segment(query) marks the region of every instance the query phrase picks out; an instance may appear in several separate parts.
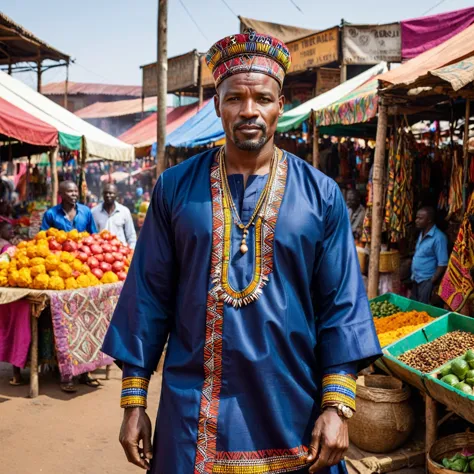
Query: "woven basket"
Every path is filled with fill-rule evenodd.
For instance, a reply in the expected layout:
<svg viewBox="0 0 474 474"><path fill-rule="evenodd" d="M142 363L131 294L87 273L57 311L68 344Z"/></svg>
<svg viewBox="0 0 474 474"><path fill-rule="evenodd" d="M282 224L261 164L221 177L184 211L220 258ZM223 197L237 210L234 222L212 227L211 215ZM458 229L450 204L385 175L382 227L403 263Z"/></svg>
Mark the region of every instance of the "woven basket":
<svg viewBox="0 0 474 474"><path fill-rule="evenodd" d="M398 448L408 439L415 425L414 413L409 401L411 394L410 389L397 379L382 375L370 375L359 377L357 383L356 412L349 422L349 432L350 440L358 447L363 450L376 453L388 453Z"/></svg>
<svg viewBox="0 0 474 474"><path fill-rule="evenodd" d="M427 456L427 464L428 472L432 474L455 474L455 471L447 469L441 464L443 458L450 458L459 452L466 448L470 451L474 451L474 434L469 432L452 435L442 438L434 443Z"/></svg>
<svg viewBox="0 0 474 474"><path fill-rule="evenodd" d="M379 263L379 272L384 273L392 273L400 268L400 256L398 250L388 251L380 252Z"/></svg>

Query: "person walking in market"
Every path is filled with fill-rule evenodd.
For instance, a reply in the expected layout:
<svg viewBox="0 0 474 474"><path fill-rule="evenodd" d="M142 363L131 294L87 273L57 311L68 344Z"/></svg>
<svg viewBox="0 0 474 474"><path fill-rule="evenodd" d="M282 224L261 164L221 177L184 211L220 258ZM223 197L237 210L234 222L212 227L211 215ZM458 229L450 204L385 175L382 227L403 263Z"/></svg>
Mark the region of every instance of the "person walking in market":
<svg viewBox="0 0 474 474"><path fill-rule="evenodd" d="M47 210L44 215L41 227L41 230L47 230L50 228L54 228L68 232L75 229L79 232L97 233L97 229L90 209L86 206L78 203L79 193L77 185L71 181L62 181L59 186L59 195L62 203ZM78 391L72 378L62 378L60 386L63 391L71 393ZM79 382L95 388L100 386L99 381L91 377L88 372L79 376Z"/></svg>
<svg viewBox="0 0 474 474"><path fill-rule="evenodd" d="M108 230L118 238L122 243L127 244L133 249L135 248L137 237L132 217L129 209L116 201L117 195L117 187L113 184L105 184L103 192L103 202L98 204L92 211L95 224L99 231Z"/></svg>
<svg viewBox="0 0 474 474"><path fill-rule="evenodd" d="M359 240L362 235L363 224L365 215L365 209L361 202L361 198L360 194L357 190L353 189L348 189L346 196L346 202L352 231L355 241Z"/></svg>
<svg viewBox="0 0 474 474"><path fill-rule="evenodd" d="M121 405L125 410L120 439L128 460L154 474L184 474L214 472L320 472L346 473L343 457L349 443L347 420L354 414L357 372L381 354L362 280L345 203L337 184L301 159L274 146L274 133L285 102L281 93L284 77L290 66L290 52L280 40L250 31L220 40L206 56L216 84L215 107L226 134L226 144L222 148L209 150L165 171L157 182L129 272L102 349L124 365ZM146 411L148 382L156 367L168 338L159 412L153 446L150 420Z"/></svg>
<svg viewBox="0 0 474 474"><path fill-rule="evenodd" d="M415 223L416 227L421 231L417 241L415 252L412 263L412 288L411 299L428 304L430 303L433 290L440 281L446 270L448 263L448 241L446 236L435 224L435 210L431 207L422 207L417 213Z"/></svg>

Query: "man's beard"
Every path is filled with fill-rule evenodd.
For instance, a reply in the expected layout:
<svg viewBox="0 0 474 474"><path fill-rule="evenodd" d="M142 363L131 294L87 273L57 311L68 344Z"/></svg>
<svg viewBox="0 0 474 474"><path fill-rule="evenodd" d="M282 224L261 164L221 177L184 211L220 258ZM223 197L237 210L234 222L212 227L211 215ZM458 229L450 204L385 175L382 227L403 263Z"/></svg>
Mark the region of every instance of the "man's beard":
<svg viewBox="0 0 474 474"><path fill-rule="evenodd" d="M233 140L235 144L240 150L247 151L257 151L261 150L268 140L267 135L267 129L265 124L257 123L254 119L249 121L242 121L233 126ZM259 126L262 132L262 136L259 138L242 140L238 139L236 133L238 128L243 125L255 125Z"/></svg>

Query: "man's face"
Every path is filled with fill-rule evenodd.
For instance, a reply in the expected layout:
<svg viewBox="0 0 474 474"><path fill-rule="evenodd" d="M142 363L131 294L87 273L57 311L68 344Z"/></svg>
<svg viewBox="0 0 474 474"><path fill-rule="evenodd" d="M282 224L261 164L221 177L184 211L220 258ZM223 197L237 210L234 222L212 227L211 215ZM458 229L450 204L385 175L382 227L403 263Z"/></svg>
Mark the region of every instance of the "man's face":
<svg viewBox="0 0 474 474"><path fill-rule="evenodd" d="M106 186L104 189L103 193L104 203L108 205L110 205L114 203L116 199L117 193L115 186Z"/></svg>
<svg viewBox="0 0 474 474"><path fill-rule="evenodd" d="M428 213L424 210L419 210L417 213L415 223L417 229L423 230L427 228L428 228L431 223Z"/></svg>
<svg viewBox="0 0 474 474"><path fill-rule="evenodd" d="M349 208L355 210L359 207L360 203L360 200L357 194L353 192L348 192L346 196L346 203Z"/></svg>
<svg viewBox="0 0 474 474"><path fill-rule="evenodd" d="M217 115L221 118L227 140L231 140L239 149L246 151L258 151L274 136L279 116L283 112L284 98L280 93L280 87L277 81L271 77L260 73L240 73L225 79L219 87L214 100Z"/></svg>
<svg viewBox="0 0 474 474"><path fill-rule="evenodd" d="M68 183L62 187L61 192L60 194L63 202L69 204L74 205L76 204L78 200L79 194L77 186L73 183Z"/></svg>

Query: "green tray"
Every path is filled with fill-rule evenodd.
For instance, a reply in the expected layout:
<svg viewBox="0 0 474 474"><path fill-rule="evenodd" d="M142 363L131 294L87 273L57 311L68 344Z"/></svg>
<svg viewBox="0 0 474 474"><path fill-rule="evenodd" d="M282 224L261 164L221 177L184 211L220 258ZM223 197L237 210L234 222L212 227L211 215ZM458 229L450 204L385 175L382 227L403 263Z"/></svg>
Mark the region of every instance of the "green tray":
<svg viewBox="0 0 474 474"><path fill-rule="evenodd" d="M384 350L383 362L391 373L402 380L429 394L435 400L445 405L452 411L474 424L474 396L467 395L439 381L437 375L441 367L427 374L412 368L398 360L397 357L407 351L425 343L430 342L447 333L457 330L461 330L474 333L474 318L467 317L456 313L450 313L441 317L415 332L388 346Z"/></svg>
<svg viewBox="0 0 474 474"><path fill-rule="evenodd" d="M449 313L449 311L414 301L404 297L391 293L387 293L371 300L370 299L370 303L375 302L375 303L380 302L388 301L393 304L399 307L403 312L414 311L425 311L431 316L436 318L445 315Z"/></svg>

